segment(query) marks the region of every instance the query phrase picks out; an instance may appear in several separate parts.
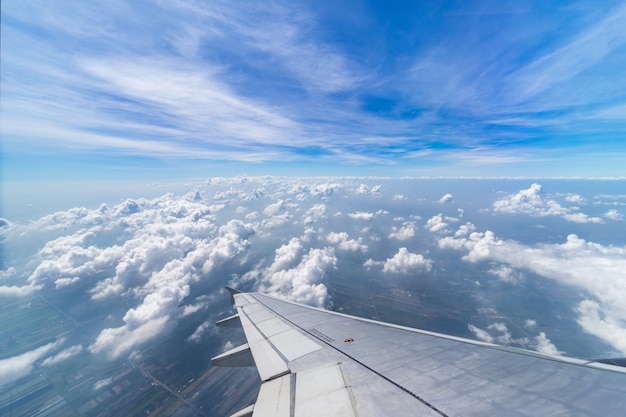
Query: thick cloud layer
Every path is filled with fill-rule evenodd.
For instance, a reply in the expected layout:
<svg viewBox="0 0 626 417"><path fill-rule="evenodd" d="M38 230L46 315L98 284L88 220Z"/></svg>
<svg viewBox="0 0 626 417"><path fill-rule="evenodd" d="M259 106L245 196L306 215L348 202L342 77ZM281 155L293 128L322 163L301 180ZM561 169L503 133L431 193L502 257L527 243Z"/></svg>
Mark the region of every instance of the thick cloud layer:
<svg viewBox="0 0 626 417"><path fill-rule="evenodd" d="M618 208L626 196L566 191L547 196L538 183L514 193L524 186L506 184L505 192L491 189L468 193L466 184L447 190L436 184L370 179L237 178L214 179L183 186L183 191L151 199L135 198L93 209L71 208L21 225L7 220L0 224L0 243L12 250L0 270L0 301L42 295L55 300L72 299L71 305L59 305L60 310L92 314L89 333L67 343L46 343L0 360L0 380L13 381L38 368L46 370L83 356L95 355L103 359L138 357L147 348L185 328L182 342L194 347L217 338L214 317L227 311L227 295L220 293L224 284L262 292L318 307L333 307L333 284L339 279L360 291L370 291L368 283L401 290L405 282L452 282L464 290L452 295L468 306L494 308L487 278L524 298L523 282L540 276L581 293L569 309L579 332L570 339L587 336L610 344L615 351L626 353L626 241L620 237L625 223ZM477 313L478 320L461 324L466 333L486 342L521 345L551 354L565 349L554 328L536 326L540 313L510 311L514 317L530 317L525 325Z"/></svg>

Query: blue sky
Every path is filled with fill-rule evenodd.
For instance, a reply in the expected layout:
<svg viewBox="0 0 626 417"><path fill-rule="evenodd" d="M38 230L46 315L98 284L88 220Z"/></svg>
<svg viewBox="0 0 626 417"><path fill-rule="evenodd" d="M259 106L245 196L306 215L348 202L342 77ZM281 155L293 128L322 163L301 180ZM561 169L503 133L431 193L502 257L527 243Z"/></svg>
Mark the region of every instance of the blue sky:
<svg viewBox="0 0 626 417"><path fill-rule="evenodd" d="M614 1L593 2L467 1L346 2L120 1L95 2L6 0L2 2L2 160L4 180L162 178L245 174L312 175L623 177L626 154L626 3Z"/></svg>

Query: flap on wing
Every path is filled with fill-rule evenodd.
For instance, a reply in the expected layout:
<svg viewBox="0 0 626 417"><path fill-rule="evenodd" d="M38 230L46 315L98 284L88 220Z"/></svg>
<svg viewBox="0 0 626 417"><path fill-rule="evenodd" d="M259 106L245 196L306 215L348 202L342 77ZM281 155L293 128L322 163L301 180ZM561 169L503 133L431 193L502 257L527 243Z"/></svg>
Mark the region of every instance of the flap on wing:
<svg viewBox="0 0 626 417"><path fill-rule="evenodd" d="M246 298L247 303L238 306L239 317L260 375L262 380L268 380L289 372L288 366L289 362L322 348L320 345L302 333L289 323L258 302L251 298L252 302ZM246 294L240 294L236 296L237 303L242 297Z"/></svg>
<svg viewBox="0 0 626 417"><path fill-rule="evenodd" d="M237 314L234 315L215 322L216 326L220 327L233 328L239 328L241 327L241 323Z"/></svg>
<svg viewBox="0 0 626 417"><path fill-rule="evenodd" d="M354 417L355 413L352 405L350 393L341 370L340 364L335 363L301 371L297 373L295 399L297 415L301 417L329 416L346 417Z"/></svg>
<svg viewBox="0 0 626 417"><path fill-rule="evenodd" d="M251 405L231 415L230 417L252 417L255 406L254 404Z"/></svg>
<svg viewBox="0 0 626 417"><path fill-rule="evenodd" d="M290 374L262 383L252 417L288 417L294 415L292 409L297 417L333 416L338 417L355 417L349 389L346 384L339 364L333 363L292 374Z"/></svg>
<svg viewBox="0 0 626 417"><path fill-rule="evenodd" d="M255 364L254 361L253 356L250 349L249 344L243 344L217 356L212 358L211 361L212 365L217 366L231 367L252 366Z"/></svg>
<svg viewBox="0 0 626 417"><path fill-rule="evenodd" d="M269 342L248 317L245 313L240 315L240 319L256 366L262 380L268 380L275 377L289 372L286 360L282 358Z"/></svg>
<svg viewBox="0 0 626 417"><path fill-rule="evenodd" d="M294 376L290 374L262 383L254 410L253 417L287 417L291 416L291 395Z"/></svg>

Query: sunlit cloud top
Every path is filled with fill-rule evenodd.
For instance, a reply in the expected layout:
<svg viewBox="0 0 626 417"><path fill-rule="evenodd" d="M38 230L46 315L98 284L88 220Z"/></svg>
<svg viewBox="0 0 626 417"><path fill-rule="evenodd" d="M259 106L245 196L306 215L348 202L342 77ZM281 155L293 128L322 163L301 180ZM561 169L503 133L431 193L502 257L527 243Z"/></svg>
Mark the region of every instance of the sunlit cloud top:
<svg viewBox="0 0 626 417"><path fill-rule="evenodd" d="M626 156L626 78L622 75L626 56L626 5L622 2L464 2L448 5L430 1L393 6L383 2L284 2L260 3L182 0L174 2L110 1L100 4L71 1L44 2L8 0L2 4L2 135L5 175L9 178L36 177L36 171L70 176L95 165L103 172L148 170L157 173L165 167L187 173L263 173L328 174L455 175L620 176Z"/></svg>

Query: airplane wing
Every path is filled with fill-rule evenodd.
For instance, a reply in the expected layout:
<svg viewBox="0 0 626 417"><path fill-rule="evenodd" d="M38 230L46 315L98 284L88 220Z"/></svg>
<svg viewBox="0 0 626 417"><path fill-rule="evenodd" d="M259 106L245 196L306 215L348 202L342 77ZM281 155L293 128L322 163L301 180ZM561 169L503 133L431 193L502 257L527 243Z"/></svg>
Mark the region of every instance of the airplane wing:
<svg viewBox="0 0 626 417"><path fill-rule="evenodd" d="M389 416L624 416L626 408L626 368L600 363L551 355L496 345L359 318L293 303L257 293L234 293L233 297L238 314L217 323L222 326L242 325L248 343L212 359L213 364L224 366L245 366L256 365L262 382L256 403L233 415L239 417L284 417L331 416L344 417Z"/></svg>

